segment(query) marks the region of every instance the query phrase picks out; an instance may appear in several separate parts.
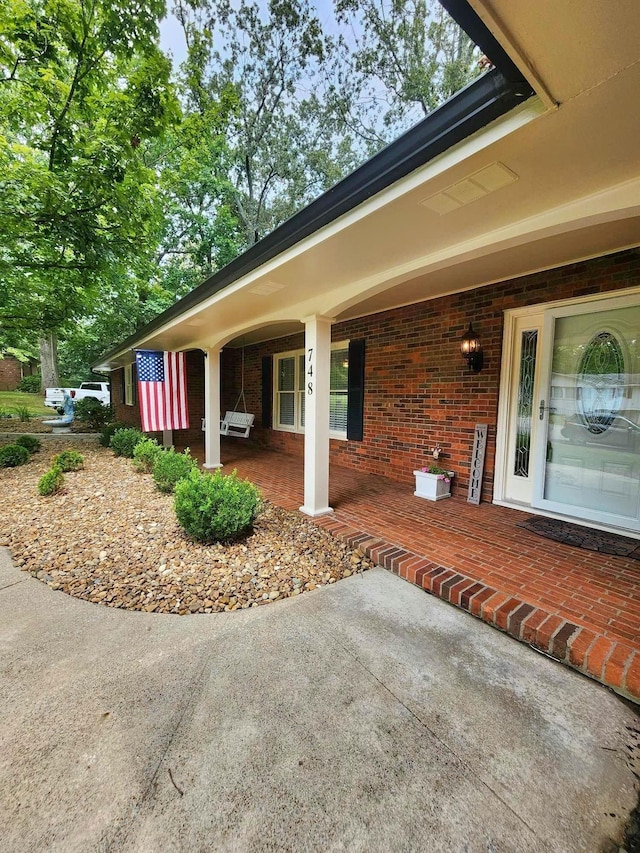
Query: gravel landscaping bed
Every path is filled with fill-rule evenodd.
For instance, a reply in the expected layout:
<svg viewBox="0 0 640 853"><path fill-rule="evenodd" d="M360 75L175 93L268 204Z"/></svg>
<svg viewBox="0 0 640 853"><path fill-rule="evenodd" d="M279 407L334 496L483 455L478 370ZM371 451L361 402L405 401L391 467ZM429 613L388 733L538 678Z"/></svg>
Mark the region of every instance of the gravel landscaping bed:
<svg viewBox="0 0 640 853"><path fill-rule="evenodd" d="M284 510L267 502L252 534L243 543L204 546L190 541L175 519L172 496L158 493L150 475L137 474L130 460L114 457L111 451L88 441L74 441L72 447L85 455L85 469L65 474L65 492L46 498L37 494L37 481L50 466L53 455L71 446L63 440L50 440L25 466L0 470L0 544L10 548L15 564L55 589L92 602L125 609L182 614L227 611L257 606L315 589L372 566L369 561L297 513Z"/></svg>
<svg viewBox="0 0 640 853"><path fill-rule="evenodd" d="M53 409L50 415L39 417L33 417L26 421L22 421L18 418L0 418L0 435L4 433L18 434L52 434L52 426L43 424L43 421L60 417ZM78 421L74 421L71 425L71 431L77 433L85 433L90 431L84 424Z"/></svg>

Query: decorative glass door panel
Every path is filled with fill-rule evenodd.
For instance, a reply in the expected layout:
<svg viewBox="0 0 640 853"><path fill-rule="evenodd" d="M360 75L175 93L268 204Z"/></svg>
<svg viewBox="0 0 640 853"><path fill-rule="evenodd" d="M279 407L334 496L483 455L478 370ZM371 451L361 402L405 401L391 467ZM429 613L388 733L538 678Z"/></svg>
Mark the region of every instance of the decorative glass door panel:
<svg viewBox="0 0 640 853"><path fill-rule="evenodd" d="M507 500L530 505L532 500L533 466L533 454L538 427L537 412L535 404L539 367L539 351L543 314L519 317L514 323L512 343L512 361L510 379L510 401L508 421L508 438L506 444L505 491L504 495Z"/></svg>
<svg viewBox="0 0 640 853"><path fill-rule="evenodd" d="M539 437L536 450L534 505L567 515L631 530L640 530L640 306L627 297L549 310L545 320L544 336L546 341L540 397L538 403Z"/></svg>

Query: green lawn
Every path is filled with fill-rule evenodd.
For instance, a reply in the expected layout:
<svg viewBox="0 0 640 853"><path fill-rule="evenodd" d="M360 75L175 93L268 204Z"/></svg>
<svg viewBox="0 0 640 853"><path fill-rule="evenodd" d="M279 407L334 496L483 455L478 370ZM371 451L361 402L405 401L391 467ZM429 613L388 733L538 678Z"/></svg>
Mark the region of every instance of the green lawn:
<svg viewBox="0 0 640 853"><path fill-rule="evenodd" d="M43 401L43 396L40 394L32 394L15 391L5 391L0 393L0 416L8 414L16 415L16 407L27 407L31 415L35 416L48 415L55 415L52 409L45 407Z"/></svg>

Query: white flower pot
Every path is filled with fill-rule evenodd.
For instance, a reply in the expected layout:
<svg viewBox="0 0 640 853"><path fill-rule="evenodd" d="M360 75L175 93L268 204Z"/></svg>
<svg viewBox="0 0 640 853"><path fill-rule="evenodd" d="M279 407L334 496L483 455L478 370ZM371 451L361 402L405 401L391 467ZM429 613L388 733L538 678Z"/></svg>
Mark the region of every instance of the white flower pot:
<svg viewBox="0 0 640 853"><path fill-rule="evenodd" d="M450 497L450 480L454 477L454 472L449 472L449 482L443 479L443 475L433 474L417 470L413 472L416 479L416 489L413 495L430 500L435 501Z"/></svg>

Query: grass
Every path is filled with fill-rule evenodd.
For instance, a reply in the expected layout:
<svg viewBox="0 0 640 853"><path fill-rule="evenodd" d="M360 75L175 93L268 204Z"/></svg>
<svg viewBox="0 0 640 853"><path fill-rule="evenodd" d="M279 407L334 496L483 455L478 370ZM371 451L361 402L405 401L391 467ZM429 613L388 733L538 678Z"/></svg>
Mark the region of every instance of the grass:
<svg viewBox="0 0 640 853"><path fill-rule="evenodd" d="M0 413L16 415L16 407L23 407L27 408L33 417L56 414L53 410L44 406L43 397L39 394L31 394L15 391L0 391Z"/></svg>

